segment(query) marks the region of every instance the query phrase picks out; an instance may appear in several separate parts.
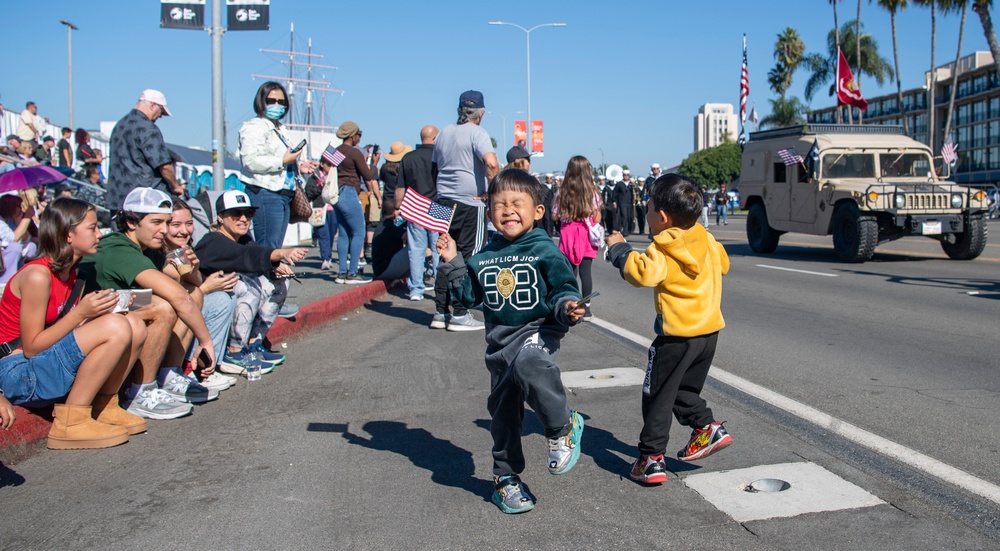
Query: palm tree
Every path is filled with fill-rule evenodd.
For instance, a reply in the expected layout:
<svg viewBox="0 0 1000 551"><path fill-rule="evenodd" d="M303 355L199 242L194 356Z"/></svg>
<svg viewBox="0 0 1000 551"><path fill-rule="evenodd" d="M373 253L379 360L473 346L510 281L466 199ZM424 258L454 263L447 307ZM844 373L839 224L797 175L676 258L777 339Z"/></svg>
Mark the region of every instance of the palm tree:
<svg viewBox="0 0 1000 551"><path fill-rule="evenodd" d="M779 97L780 98L769 100L771 107L771 114L763 118L760 123L762 128L772 128L805 124L806 121L804 115L809 113L809 109L798 98L794 97L789 98Z"/></svg>
<svg viewBox="0 0 1000 551"><path fill-rule="evenodd" d="M861 38L861 8L862 0L858 0L857 9L857 14L855 22L856 52L857 54L856 65L860 67L861 63L861 46L860 42ZM861 76L861 72L859 71L855 78L857 86L860 88ZM861 124L863 114L861 110L858 111L858 123Z"/></svg>
<svg viewBox="0 0 1000 551"><path fill-rule="evenodd" d="M935 112L935 92L937 77L935 69L936 31L936 15L938 0L913 0L917 4L930 7L931 11L931 57L930 78L928 100L928 145L935 151L935 139L936 137L934 116Z"/></svg>
<svg viewBox="0 0 1000 551"><path fill-rule="evenodd" d="M880 87L888 80L895 77L895 72L889 61L879 55L877 41L868 33L862 33L860 37L860 58L855 50L857 41L855 35L856 21L848 21L840 28L839 35L842 39L840 45L846 59L860 59L860 64L854 70L856 76L863 73L874 78ZM827 46L828 51L826 55L816 53L808 55L804 60L809 66L812 73L806 85L805 98L810 101L819 89L829 83L829 95L834 96L836 89L836 73L838 57L838 34L836 30L831 30L828 35Z"/></svg>
<svg viewBox="0 0 1000 551"><path fill-rule="evenodd" d="M997 40L990 12L993 4L993 0L973 0L972 8L979 16L985 36L989 45L997 70L998 77L1000 77L1000 44Z"/></svg>
<svg viewBox="0 0 1000 551"><path fill-rule="evenodd" d="M958 47L952 72L952 82L949 103L946 118L946 123L943 136L947 139L950 132L958 80L959 61L961 56L963 37L968 4L967 0L938 0L943 14L952 11L961 11L961 18L958 41Z"/></svg>
<svg viewBox="0 0 1000 551"><path fill-rule="evenodd" d="M834 22L834 37L837 50L840 50L840 42L839 27L837 11L837 2L840 0L829 0L829 1L833 8ZM838 124L842 123L842 114L838 104L836 112L836 121ZM836 77L836 65L834 65L834 80ZM849 116L852 117L852 110L848 109ZM806 95L807 100L811 99L808 93Z"/></svg>
<svg viewBox="0 0 1000 551"><path fill-rule="evenodd" d="M805 45L795 29L788 27L777 37L774 49L775 67L768 72L768 82L772 90L783 98L791 85L793 73L801 64L805 50Z"/></svg>
<svg viewBox="0 0 1000 551"><path fill-rule="evenodd" d="M877 0L879 6L886 10L890 13L894 56L894 69L896 78L897 90L897 103L902 114L904 131L906 135L910 135L908 123L908 118L903 107L903 98L901 90L901 81L899 73L899 60L896 21L896 12L907 7L907 0Z"/></svg>

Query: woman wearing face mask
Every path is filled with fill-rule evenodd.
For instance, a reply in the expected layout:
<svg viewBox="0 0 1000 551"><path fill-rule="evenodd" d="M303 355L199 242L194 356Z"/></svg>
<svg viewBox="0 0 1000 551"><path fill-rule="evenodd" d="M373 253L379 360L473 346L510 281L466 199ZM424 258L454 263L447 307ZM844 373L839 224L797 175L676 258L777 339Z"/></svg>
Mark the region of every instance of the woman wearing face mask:
<svg viewBox="0 0 1000 551"><path fill-rule="evenodd" d="M280 121L287 113L288 97L284 88L280 83L269 81L261 85L252 104L257 117L243 123L239 131L240 151L243 174L247 183L245 190L253 206L261 209L260 215L254 220L253 229L255 241L262 246L280 249L289 223L291 200L293 196L298 173L309 174L315 169L316 163L312 161L299 161L304 149L291 153L292 146L285 134Z"/></svg>

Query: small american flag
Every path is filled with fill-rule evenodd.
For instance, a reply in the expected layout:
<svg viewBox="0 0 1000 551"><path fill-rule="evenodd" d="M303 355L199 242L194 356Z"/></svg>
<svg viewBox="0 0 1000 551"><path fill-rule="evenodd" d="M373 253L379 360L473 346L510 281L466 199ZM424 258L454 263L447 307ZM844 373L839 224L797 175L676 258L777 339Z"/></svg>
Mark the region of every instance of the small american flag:
<svg viewBox="0 0 1000 551"><path fill-rule="evenodd" d="M786 166L796 165L803 162L803 158L798 154L794 148L789 148L785 149L778 150L778 154Z"/></svg>
<svg viewBox="0 0 1000 551"><path fill-rule="evenodd" d="M321 158L331 165L336 167L347 158L333 145L329 145L324 151Z"/></svg>
<svg viewBox="0 0 1000 551"><path fill-rule="evenodd" d="M446 207L427 198L411 189L407 189L399 209L402 218L427 230L440 233L448 232L454 209Z"/></svg>
<svg viewBox="0 0 1000 551"><path fill-rule="evenodd" d="M941 155L944 161L950 165L954 163L957 157L956 145L951 134L949 135L941 150Z"/></svg>

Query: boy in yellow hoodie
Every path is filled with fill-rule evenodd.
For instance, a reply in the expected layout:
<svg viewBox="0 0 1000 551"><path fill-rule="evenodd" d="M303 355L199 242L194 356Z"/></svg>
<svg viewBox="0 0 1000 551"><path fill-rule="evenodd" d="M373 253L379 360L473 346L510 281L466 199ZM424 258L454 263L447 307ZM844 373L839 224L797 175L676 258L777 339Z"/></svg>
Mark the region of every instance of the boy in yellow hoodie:
<svg viewBox="0 0 1000 551"><path fill-rule="evenodd" d="M693 428L691 439L678 454L680 461L692 461L704 458L731 444L733 440L700 395L715 353L719 332L725 325L720 309L722 289L721 278L729 269L729 258L722 245L697 221L702 213L703 197L697 184L686 177L667 173L654 181L650 189L646 220L654 236L652 244L643 253L635 252L618 231L607 237L607 258L634 287L655 287L656 338L650 347L642 397L643 426L638 447L640 455L631 468L630 478L644 484L661 484L667 480L664 458L673 413L681 424Z"/></svg>

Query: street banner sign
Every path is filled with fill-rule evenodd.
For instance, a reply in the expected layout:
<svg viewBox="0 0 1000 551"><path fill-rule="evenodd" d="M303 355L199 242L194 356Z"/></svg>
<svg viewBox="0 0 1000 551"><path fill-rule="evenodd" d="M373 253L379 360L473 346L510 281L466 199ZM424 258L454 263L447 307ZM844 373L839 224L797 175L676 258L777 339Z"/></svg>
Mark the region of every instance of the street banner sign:
<svg viewBox="0 0 1000 551"><path fill-rule="evenodd" d="M515 145L522 147L527 148L527 142L526 121L522 120L514 120L514 139Z"/></svg>
<svg viewBox="0 0 1000 551"><path fill-rule="evenodd" d="M544 150L544 142L543 121L539 120L532 120L532 134L531 138L532 142L531 152L533 157L542 157Z"/></svg>
<svg viewBox="0 0 1000 551"><path fill-rule="evenodd" d="M161 0L161 15L160 28L168 28L203 30L205 21L205 0Z"/></svg>
<svg viewBox="0 0 1000 551"><path fill-rule="evenodd" d="M270 0L226 0L227 8L227 26L229 31L258 30L269 30L269 8Z"/></svg>

